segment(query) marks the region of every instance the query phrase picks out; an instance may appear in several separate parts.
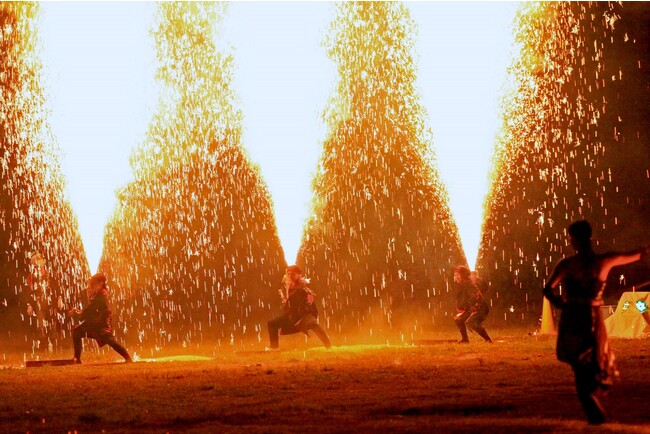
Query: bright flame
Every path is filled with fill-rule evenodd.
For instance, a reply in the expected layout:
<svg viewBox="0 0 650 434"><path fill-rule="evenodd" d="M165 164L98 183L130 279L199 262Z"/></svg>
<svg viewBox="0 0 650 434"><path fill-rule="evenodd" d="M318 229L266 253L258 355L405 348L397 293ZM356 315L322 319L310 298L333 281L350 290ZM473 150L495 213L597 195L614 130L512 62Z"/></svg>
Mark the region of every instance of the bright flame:
<svg viewBox="0 0 650 434"><path fill-rule="evenodd" d="M116 203L114 191L132 178L128 160L132 148L141 141L156 101L152 42L149 33L153 5L148 3L44 3L41 31L45 51L44 65L50 69L53 107L52 128L65 155L64 165L72 207L78 215L80 229L92 271L97 267L102 249L103 229ZM226 38L235 48L235 86L242 101L244 117L243 143L259 166L273 197L278 229L288 263L294 261L311 197L310 184L325 134L320 117L335 80L335 70L320 43L332 13L329 3L234 3L224 20ZM420 58L418 81L432 125L439 170L449 192L451 206L470 266L475 263L483 215L482 210L497 118L497 92L505 74L510 44L510 26L517 4L508 2L465 3L425 2L407 4L420 30L416 50Z"/></svg>
<svg viewBox="0 0 650 434"><path fill-rule="evenodd" d="M336 71L320 44L332 14L331 5L325 2L232 2L225 23L224 36L235 48L236 71L233 84L242 102L244 128L242 142L259 166L273 198L276 223L287 263L294 263L301 241L303 224L308 212L311 195L311 178L321 152L321 143L326 133L320 117L336 79Z"/></svg>
<svg viewBox="0 0 650 434"><path fill-rule="evenodd" d="M416 50L420 57L419 83L434 135L434 147L438 157L438 169L449 193L449 205L457 225L468 264L473 268L478 254L483 217L483 205L488 189L488 175L495 137L499 126L498 111L499 91L505 80L512 42L512 24L518 2L449 2L421 3L409 3L413 19L418 23L419 35Z"/></svg>
<svg viewBox="0 0 650 434"><path fill-rule="evenodd" d="M155 105L154 70L154 54L151 39L148 34L152 12L152 3L119 4L108 2L78 3L43 2L40 35L43 45L43 63L48 72L52 113L50 118L53 132L64 154L62 164L68 187L70 202L79 222L79 227L92 273L96 270L102 252L104 228L116 204L115 189L132 177L128 161L133 146L140 141L146 130L151 111Z"/></svg>

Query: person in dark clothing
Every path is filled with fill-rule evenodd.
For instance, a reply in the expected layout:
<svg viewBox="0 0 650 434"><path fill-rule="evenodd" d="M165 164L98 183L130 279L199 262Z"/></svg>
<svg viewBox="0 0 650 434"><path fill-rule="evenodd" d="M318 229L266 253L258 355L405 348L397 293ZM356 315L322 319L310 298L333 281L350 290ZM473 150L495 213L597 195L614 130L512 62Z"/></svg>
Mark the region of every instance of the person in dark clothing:
<svg viewBox="0 0 650 434"><path fill-rule="evenodd" d="M455 318L455 322L461 334L461 338L460 343L469 343L467 328L475 332L487 342L492 342L487 332L482 326L489 312L489 306L487 302L483 297L480 290L477 288L472 279L470 270L464 266L457 266L454 272L454 280L457 286L457 314Z"/></svg>
<svg viewBox="0 0 650 434"><path fill-rule="evenodd" d="M556 307L562 309L560 319L556 350L558 360L568 363L574 371L577 394L588 420L589 424L600 424L606 421L606 413L597 396L599 392L609 388L618 374L614 361L614 356L609 346L607 334L600 308L603 304L603 293L609 271L614 267L634 262L650 252L650 247L627 252L614 252L597 254L593 251L591 243L592 230L590 224L583 220L572 223L568 229L571 245L577 253L560 261L549 278L543 290L544 296ZM562 282L564 289L562 296L556 293L555 289Z"/></svg>
<svg viewBox="0 0 650 434"><path fill-rule="evenodd" d="M108 345L124 358L126 362L131 362L132 360L126 349L116 341L112 331L112 313L108 303L108 297L107 278L102 274L96 274L89 279L87 289L89 304L81 311L74 309L70 310L70 315L78 315L82 323L73 330L74 356L75 363L81 363L82 342L82 338L86 337L96 340L100 347Z"/></svg>
<svg viewBox="0 0 650 434"><path fill-rule="evenodd" d="M483 298L485 298L489 290L487 282L482 278L479 275L477 271L472 271L470 275L470 278L478 290L481 294Z"/></svg>
<svg viewBox="0 0 650 434"><path fill-rule="evenodd" d="M270 342L270 348L275 349L279 348L279 334L287 335L302 332L308 335L310 330L314 332L322 342L326 348L330 348L331 344L327 334L317 322L318 310L314 300L314 293L307 287L307 281L303 278L301 269L297 265L292 265L287 268L285 278L283 279L284 289L280 291L283 304L283 314L269 321L268 326Z"/></svg>

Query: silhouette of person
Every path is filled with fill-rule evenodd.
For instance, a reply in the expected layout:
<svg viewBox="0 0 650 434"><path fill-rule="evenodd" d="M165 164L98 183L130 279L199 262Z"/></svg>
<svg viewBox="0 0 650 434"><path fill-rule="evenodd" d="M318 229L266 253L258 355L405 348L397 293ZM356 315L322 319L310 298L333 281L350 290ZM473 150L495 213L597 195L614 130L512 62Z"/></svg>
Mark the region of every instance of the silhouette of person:
<svg viewBox="0 0 650 434"><path fill-rule="evenodd" d="M269 321L268 326L270 342L270 347L276 350L279 346L279 333L286 335L302 332L308 335L310 330L314 332L322 342L327 349L332 346L326 333L317 322L318 310L314 300L314 293L307 287L307 281L303 278L301 269L296 265L292 265L287 268L285 277L283 279L284 290L280 290L283 306L283 314Z"/></svg>
<svg viewBox="0 0 650 434"><path fill-rule="evenodd" d="M482 325L486 318L489 312L489 307L481 292L474 283L469 268L462 266L457 266L454 271L454 281L457 287L457 314L454 319L461 335L460 343L469 343L467 328L475 332L484 339L485 342L493 342Z"/></svg>
<svg viewBox="0 0 650 434"><path fill-rule="evenodd" d="M81 311L75 308L69 311L69 315L78 315L82 323L73 330L74 356L75 363L81 363L82 341L84 337L95 339L100 347L107 344L125 359L126 362L131 362L132 360L126 349L116 341L112 331L112 313L108 303L108 296L107 279L105 275L101 274L95 274L89 279L87 289L89 304Z"/></svg>
<svg viewBox="0 0 650 434"><path fill-rule="evenodd" d="M618 374L614 361L614 356L609 346L607 334L600 308L603 304L602 297L609 271L614 267L635 262L650 251L648 247L627 252L613 252L598 254L594 252L591 244L592 230L590 224L584 220L573 222L568 228L570 242L577 254L561 260L555 268L543 289L543 294L556 307L561 309L556 350L558 360L568 363L574 371L577 394L584 411L590 424L602 424L606 419L606 413L597 396L598 392L607 389ZM554 289L562 282L564 290L560 296Z"/></svg>

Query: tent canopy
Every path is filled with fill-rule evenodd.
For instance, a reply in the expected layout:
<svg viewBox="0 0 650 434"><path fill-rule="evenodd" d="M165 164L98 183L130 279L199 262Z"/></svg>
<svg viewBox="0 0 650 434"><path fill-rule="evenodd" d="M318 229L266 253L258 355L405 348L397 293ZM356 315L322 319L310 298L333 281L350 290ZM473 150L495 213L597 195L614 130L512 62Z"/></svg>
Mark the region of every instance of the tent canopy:
<svg viewBox="0 0 650 434"><path fill-rule="evenodd" d="M619 301L615 312L605 320L608 336L630 338L638 338L650 333L650 292L624 292Z"/></svg>

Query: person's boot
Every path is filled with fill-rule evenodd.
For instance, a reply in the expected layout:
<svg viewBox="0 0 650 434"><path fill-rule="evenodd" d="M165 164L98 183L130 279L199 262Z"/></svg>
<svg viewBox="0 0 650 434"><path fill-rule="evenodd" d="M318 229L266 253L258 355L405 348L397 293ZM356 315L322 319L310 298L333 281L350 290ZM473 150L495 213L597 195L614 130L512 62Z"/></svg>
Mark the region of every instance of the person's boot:
<svg viewBox="0 0 650 434"><path fill-rule="evenodd" d="M273 324L270 320L268 323L268 325L269 341L270 345L269 349L274 350L278 350L279 348L279 329L275 326Z"/></svg>
<svg viewBox="0 0 650 434"><path fill-rule="evenodd" d="M602 424L606 421L607 417L604 408L600 402L598 398L596 393L592 393L589 397L582 402L588 421L589 425L598 425Z"/></svg>

